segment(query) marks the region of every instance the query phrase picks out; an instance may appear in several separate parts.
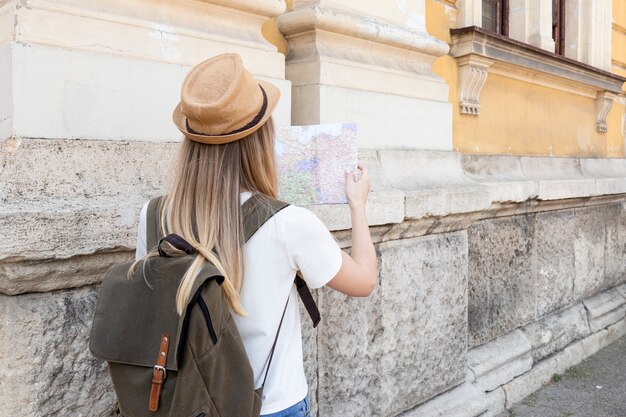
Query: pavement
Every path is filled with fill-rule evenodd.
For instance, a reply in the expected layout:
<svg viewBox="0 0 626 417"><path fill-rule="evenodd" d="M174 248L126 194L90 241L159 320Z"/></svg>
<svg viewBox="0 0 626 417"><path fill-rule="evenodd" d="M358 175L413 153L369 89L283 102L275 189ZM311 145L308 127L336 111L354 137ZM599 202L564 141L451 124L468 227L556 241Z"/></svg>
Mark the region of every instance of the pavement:
<svg viewBox="0 0 626 417"><path fill-rule="evenodd" d="M501 413L496 417L626 417L626 335L619 339L558 376L554 376L552 381L514 406L509 410Z"/></svg>

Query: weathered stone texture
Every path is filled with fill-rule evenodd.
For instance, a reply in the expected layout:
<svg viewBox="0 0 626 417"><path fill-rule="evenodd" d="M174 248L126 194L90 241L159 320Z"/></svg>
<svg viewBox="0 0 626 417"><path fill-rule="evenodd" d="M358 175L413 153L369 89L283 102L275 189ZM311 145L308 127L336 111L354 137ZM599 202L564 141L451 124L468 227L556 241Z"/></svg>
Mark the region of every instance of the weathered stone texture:
<svg viewBox="0 0 626 417"><path fill-rule="evenodd" d="M122 251L118 252L108 252L82 256L75 256L68 259L26 260L20 262L0 261L0 292L11 295L18 294L28 291L35 291L40 292L53 290L66 287L76 287L99 283L107 270L113 265L123 263L133 259L136 253L129 251Z"/></svg>
<svg viewBox="0 0 626 417"><path fill-rule="evenodd" d="M538 321L529 324L521 328L521 330L531 342L533 360L537 362L562 349L574 341L588 335L590 331L585 310L581 302L571 307L548 316Z"/></svg>
<svg viewBox="0 0 626 417"><path fill-rule="evenodd" d="M109 196L134 196L139 195L150 196L159 195L168 177L170 163L177 147L177 143L122 142L116 141L82 140L18 139L9 139L0 143L0 154L4 155L2 167L0 171L0 201L5 202L51 199L55 200L81 197L86 198Z"/></svg>
<svg viewBox="0 0 626 417"><path fill-rule="evenodd" d="M609 288L613 287L623 282L626 282L626 210L622 204L612 204L604 207L601 214L605 224L605 255L604 259L605 263L604 272L605 276L604 281L604 287Z"/></svg>
<svg viewBox="0 0 626 417"><path fill-rule="evenodd" d="M623 319L626 314L626 303L624 299L617 290L611 289L584 300L583 303L587 311L587 317L591 331L595 332L615 323Z"/></svg>
<svg viewBox="0 0 626 417"><path fill-rule="evenodd" d="M476 346L527 323L533 319L535 314L535 299L533 249L534 216L530 215L483 220L476 223L468 228L469 262L469 289L468 298L469 346Z"/></svg>
<svg viewBox="0 0 626 417"><path fill-rule="evenodd" d="M97 286L91 286L78 289L10 296L0 295L0 368L0 407L4 416L109 416L115 399L105 363L95 359L88 350L88 343L92 318L97 296Z"/></svg>
<svg viewBox="0 0 626 417"><path fill-rule="evenodd" d="M306 309L300 300L299 304L300 316L302 326L302 341L304 368L309 388L309 395L311 406L311 417L317 416L317 386L318 382L317 375L318 371L317 362L317 328L314 328ZM318 291L312 291L312 295L315 301L318 302ZM323 325L323 318L319 325Z"/></svg>
<svg viewBox="0 0 626 417"><path fill-rule="evenodd" d="M380 282L373 295L366 299L350 298L331 290L320 291L320 306L325 315L324 325L318 330L318 353L319 379L318 396L320 416L384 416L397 414L463 381L465 377L466 319L467 241L464 233L459 232L384 243L378 246L380 257Z"/></svg>
<svg viewBox="0 0 626 417"><path fill-rule="evenodd" d="M619 285L621 286L616 287L616 289L620 295L621 294L626 300L626 284Z"/></svg>
<svg viewBox="0 0 626 417"><path fill-rule="evenodd" d="M579 363L584 359L626 334L626 320L623 319L618 322L608 327L570 344L566 348L543 360L535 364L531 370L517 377L502 387L506 394L506 409L510 407L535 391L550 380L554 373L561 373L572 366Z"/></svg>
<svg viewBox="0 0 626 417"><path fill-rule="evenodd" d="M0 273L0 292L10 294L66 288L94 283L103 270L120 259L120 252L134 249L136 238L136 224L141 207L149 198L162 193L168 177L169 167L176 143L161 144L134 142L76 140L8 139L0 143L1 166L0 173L0 229L8 236L19 236L19 239L0 239L0 271L8 273ZM81 271L56 274L50 272L67 269ZM101 252L114 252L110 256Z"/></svg>
<svg viewBox="0 0 626 417"><path fill-rule="evenodd" d="M514 330L489 342L474 348L468 351L468 366L474 375L473 384L482 392L491 391L511 380L515 377L531 369L533 361L530 354L531 348L531 343L524 334L519 330Z"/></svg>
<svg viewBox="0 0 626 417"><path fill-rule="evenodd" d="M573 292L575 268L574 251L574 215L572 210L537 213L535 222L536 254L536 277L535 286L537 301L537 318L542 317L573 302Z"/></svg>
<svg viewBox="0 0 626 417"><path fill-rule="evenodd" d="M575 225L574 250L575 256L574 300L578 300L587 297L600 291L604 285L604 263L605 229L604 222L602 216L602 211L599 207L580 208L574 211Z"/></svg>
<svg viewBox="0 0 626 417"><path fill-rule="evenodd" d="M124 197L126 201L106 199L93 199L89 201L50 201L35 204L26 202L15 205L5 205L0 208L0 229L6 232L8 236L20 236L20 239L0 239L0 259L6 261L57 259L64 259L79 255L89 255L96 252L134 249L136 241L136 225L141 207L148 200Z"/></svg>
<svg viewBox="0 0 626 417"><path fill-rule="evenodd" d="M498 388L485 394L487 403L487 411L479 417L494 417L504 411L506 400L506 396L504 391L502 387Z"/></svg>
<svg viewBox="0 0 626 417"><path fill-rule="evenodd" d="M464 383L435 397L413 409L400 415L400 417L483 417L488 408L488 403L487 396L471 384Z"/></svg>

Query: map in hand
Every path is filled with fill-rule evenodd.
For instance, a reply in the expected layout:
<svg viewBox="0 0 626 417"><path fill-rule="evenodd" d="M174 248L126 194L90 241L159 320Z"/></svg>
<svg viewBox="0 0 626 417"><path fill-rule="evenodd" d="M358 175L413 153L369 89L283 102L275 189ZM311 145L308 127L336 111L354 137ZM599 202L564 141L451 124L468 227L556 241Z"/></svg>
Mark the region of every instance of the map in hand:
<svg viewBox="0 0 626 417"><path fill-rule="evenodd" d="M279 199L297 205L326 204L337 204L348 203L345 194L345 174L347 170L352 171L356 170L358 160L357 133L357 123L338 123L332 124L281 127L277 129L275 148L279 181Z"/></svg>

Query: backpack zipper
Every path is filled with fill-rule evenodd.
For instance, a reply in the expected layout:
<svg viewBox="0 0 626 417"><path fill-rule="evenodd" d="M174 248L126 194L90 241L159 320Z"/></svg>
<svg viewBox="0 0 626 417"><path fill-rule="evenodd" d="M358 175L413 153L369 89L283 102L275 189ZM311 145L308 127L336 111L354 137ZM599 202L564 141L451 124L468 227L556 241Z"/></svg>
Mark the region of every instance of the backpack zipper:
<svg viewBox="0 0 626 417"><path fill-rule="evenodd" d="M217 343L217 337L213 327L208 308L204 300L201 295L199 295L198 300L198 304L204 316L208 329L211 339L214 345Z"/></svg>

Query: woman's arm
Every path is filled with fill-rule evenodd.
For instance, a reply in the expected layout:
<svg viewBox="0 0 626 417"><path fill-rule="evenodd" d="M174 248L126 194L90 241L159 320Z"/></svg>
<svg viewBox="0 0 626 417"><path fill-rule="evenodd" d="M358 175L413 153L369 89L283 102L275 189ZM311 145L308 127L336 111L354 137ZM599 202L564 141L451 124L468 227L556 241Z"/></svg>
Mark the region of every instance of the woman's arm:
<svg viewBox="0 0 626 417"><path fill-rule="evenodd" d="M377 284L378 268L376 254L370 233L365 211L365 205L371 184L367 169L360 163L358 167L361 172L360 176L356 181L352 173L346 173L346 195L348 199L350 209L352 226L352 245L351 256L342 250L342 266L338 272L327 285L336 290L350 296L369 296Z"/></svg>

